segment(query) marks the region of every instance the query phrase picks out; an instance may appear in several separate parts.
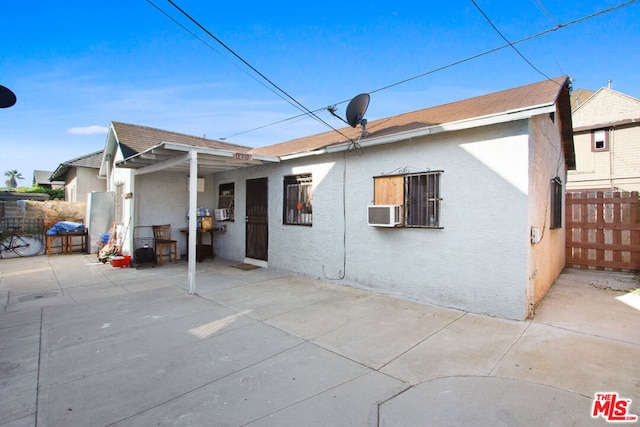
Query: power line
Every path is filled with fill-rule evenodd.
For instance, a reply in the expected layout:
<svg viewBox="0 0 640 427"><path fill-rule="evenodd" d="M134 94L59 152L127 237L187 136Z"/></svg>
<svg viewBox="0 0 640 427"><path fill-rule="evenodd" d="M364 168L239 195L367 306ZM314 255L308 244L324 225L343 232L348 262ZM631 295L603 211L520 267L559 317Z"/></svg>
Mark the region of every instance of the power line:
<svg viewBox="0 0 640 427"><path fill-rule="evenodd" d="M536 4L536 5L549 19L555 26L558 26L558 23L546 8L543 4L541 0L532 0L532 2Z"/></svg>
<svg viewBox="0 0 640 427"><path fill-rule="evenodd" d="M557 24L553 27L548 29L520 39L506 44L471 56L425 72L367 92L371 94L379 92L435 73L479 58L518 44L543 36L561 29L596 17L630 5L640 0L628 0L621 3L565 23ZM339 133L352 142L353 140L345 136L339 131L319 118L315 113L325 110L326 106L312 111L310 111L303 106L302 114L260 126L228 136L227 138L247 133L292 120L302 117L310 115L317 120L320 120L332 129ZM219 53L207 43L163 11L149 0L145 0L155 7L185 30L210 48ZM282 96L274 91L263 83L241 69L244 73L249 75L261 84L277 95L282 98ZM348 102L348 99L332 104L339 105ZM203 28L204 31L217 40L216 37ZM231 51L236 56L235 52Z"/></svg>
<svg viewBox="0 0 640 427"><path fill-rule="evenodd" d="M279 92L285 96L301 111L311 116L319 122L325 125L353 143L355 142L343 133L335 128L303 105L296 99L254 67L217 37L181 8L172 0L167 1L181 13L224 48L268 83Z"/></svg>
<svg viewBox="0 0 640 427"><path fill-rule="evenodd" d="M519 56L537 72L546 78L546 79L551 81L550 77L540 70L519 51L500 31L494 24L488 16L480 7L475 1L476 0L471 0L472 3L477 9L484 17L495 31Z"/></svg>
<svg viewBox="0 0 640 427"><path fill-rule="evenodd" d="M234 62L230 60L211 45L188 28L170 15L150 0L145 0L151 5L185 31L199 41L236 67L242 72L267 89L296 108L300 109L289 99L269 86L263 81L251 74ZM305 108L301 114L281 120L237 133L220 139L224 140L236 136L285 122L310 115L315 116L315 114L326 109L323 107L309 112ZM346 138L350 139L335 129L329 125L332 129L336 131Z"/></svg>
<svg viewBox="0 0 640 427"><path fill-rule="evenodd" d="M554 27L518 40L480 53L429 71L417 75L380 88L368 93L373 93L388 89L431 74L471 61L514 45L522 43L550 33L558 30L584 21L609 12L619 8L624 7L637 2L639 0L628 0L628 1L577 19Z"/></svg>
<svg viewBox="0 0 640 427"><path fill-rule="evenodd" d="M250 129L233 134L223 138L220 138L223 140L247 133L265 128L270 126L275 125L289 121L308 116L307 112L298 115L284 119L271 123L263 125ZM321 111L326 110L326 106L312 111L313 113L317 113ZM347 101L342 101L345 102Z"/></svg>
<svg viewBox="0 0 640 427"><path fill-rule="evenodd" d="M229 60L228 58L203 39L189 29L184 25L170 15L155 4L150 0L146 0L147 2L164 15L189 34L202 43L210 49L233 65L239 70L270 91L284 100L289 102L285 97L280 94L250 73L244 69L234 62Z"/></svg>

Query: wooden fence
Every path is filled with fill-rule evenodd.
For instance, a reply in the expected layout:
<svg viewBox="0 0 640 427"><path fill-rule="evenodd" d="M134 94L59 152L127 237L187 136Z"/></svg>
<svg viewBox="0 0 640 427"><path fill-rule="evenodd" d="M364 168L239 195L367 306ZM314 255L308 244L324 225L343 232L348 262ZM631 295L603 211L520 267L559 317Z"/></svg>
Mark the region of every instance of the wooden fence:
<svg viewBox="0 0 640 427"><path fill-rule="evenodd" d="M43 219L39 218L10 217L9 217L0 218L0 234L4 235L15 231L19 233L32 234L42 234L45 232Z"/></svg>
<svg viewBox="0 0 640 427"><path fill-rule="evenodd" d="M599 192L567 193L566 198L566 267L572 267L619 271L627 271L640 270L640 229L639 192Z"/></svg>

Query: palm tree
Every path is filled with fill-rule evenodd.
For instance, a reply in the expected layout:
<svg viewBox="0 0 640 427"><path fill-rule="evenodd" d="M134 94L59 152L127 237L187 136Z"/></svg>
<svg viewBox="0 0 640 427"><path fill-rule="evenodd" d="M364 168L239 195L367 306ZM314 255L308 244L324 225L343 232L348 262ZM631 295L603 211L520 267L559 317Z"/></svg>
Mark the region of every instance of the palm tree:
<svg viewBox="0 0 640 427"><path fill-rule="evenodd" d="M9 170L4 173L4 175L8 178L5 182L6 187L9 189L13 189L17 188L18 185L17 180L20 179L24 179L21 174L21 173L16 170Z"/></svg>

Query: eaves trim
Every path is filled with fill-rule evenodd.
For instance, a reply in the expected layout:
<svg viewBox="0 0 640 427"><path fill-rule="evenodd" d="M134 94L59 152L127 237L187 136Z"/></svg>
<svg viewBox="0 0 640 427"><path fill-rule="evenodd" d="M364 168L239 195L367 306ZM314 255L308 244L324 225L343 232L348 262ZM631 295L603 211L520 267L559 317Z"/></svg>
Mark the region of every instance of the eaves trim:
<svg viewBox="0 0 640 427"><path fill-rule="evenodd" d="M640 124L640 118L635 118L631 119L627 119L614 122L602 123L595 124L584 126L577 127L573 129L574 133L577 132L581 132L612 127L624 126L627 125L636 124L636 123Z"/></svg>
<svg viewBox="0 0 640 427"><path fill-rule="evenodd" d="M376 138L366 139L362 139L357 142L360 147L368 147L393 143L414 138L448 132L457 131L503 123L514 121L523 120L542 114L555 113L556 109L555 102L537 105L524 109L518 109L491 115L483 116L446 123L429 126L409 131L400 132L390 135ZM349 141L311 151L280 156L283 161L297 158L317 155L327 153L333 153L345 151L351 147L353 143Z"/></svg>

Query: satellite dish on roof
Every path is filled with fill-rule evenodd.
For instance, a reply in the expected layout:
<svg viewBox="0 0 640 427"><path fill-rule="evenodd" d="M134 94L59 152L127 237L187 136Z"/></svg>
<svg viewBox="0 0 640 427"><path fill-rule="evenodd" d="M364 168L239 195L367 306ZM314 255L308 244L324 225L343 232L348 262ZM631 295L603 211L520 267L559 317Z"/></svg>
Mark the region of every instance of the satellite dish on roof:
<svg viewBox="0 0 640 427"><path fill-rule="evenodd" d="M9 89L1 85L0 86L0 108L7 108L12 106L16 103L17 99L15 94Z"/></svg>
<svg viewBox="0 0 640 427"><path fill-rule="evenodd" d="M349 103L347 107L346 112L347 123L351 126L355 128L357 124L360 124L364 118L364 114L365 114L369 104L370 99L370 95L366 93L358 95L352 99Z"/></svg>
<svg viewBox="0 0 640 427"><path fill-rule="evenodd" d="M364 117L368 107L370 99L370 95L366 93L362 93L353 98L349 103L346 110L346 120L336 114L337 109L335 105L327 107L327 110L333 115L354 128L359 124L362 126L362 131L361 138L368 135L366 128L367 121Z"/></svg>

